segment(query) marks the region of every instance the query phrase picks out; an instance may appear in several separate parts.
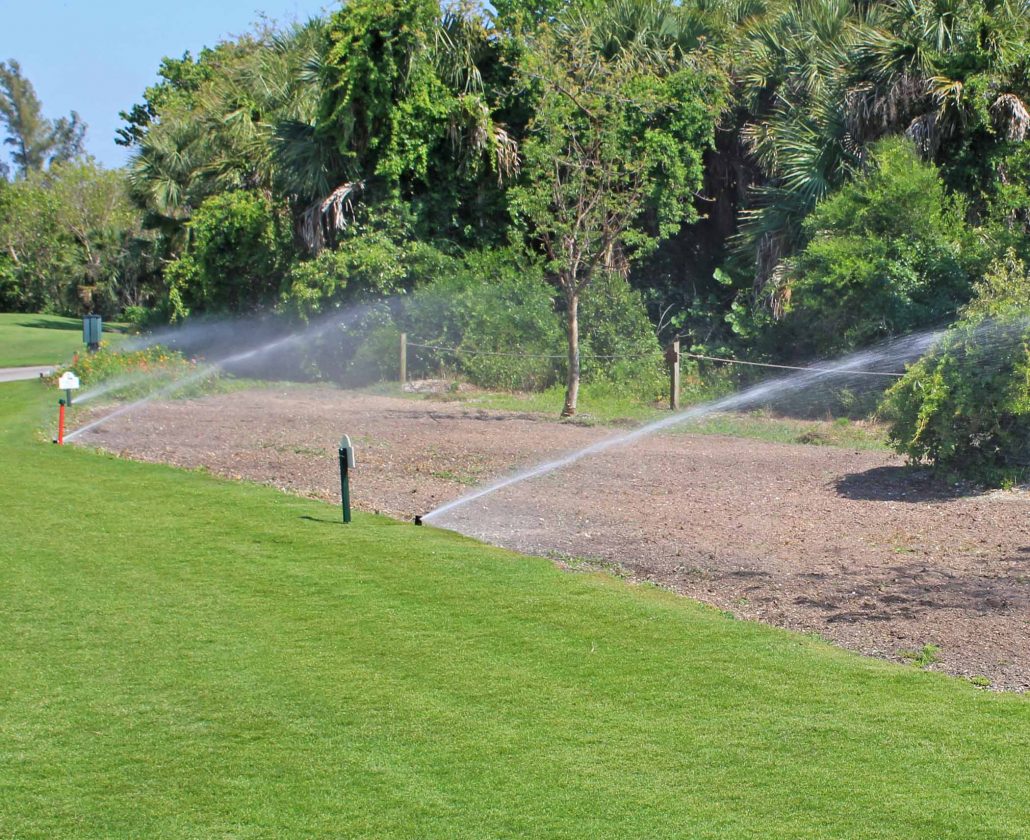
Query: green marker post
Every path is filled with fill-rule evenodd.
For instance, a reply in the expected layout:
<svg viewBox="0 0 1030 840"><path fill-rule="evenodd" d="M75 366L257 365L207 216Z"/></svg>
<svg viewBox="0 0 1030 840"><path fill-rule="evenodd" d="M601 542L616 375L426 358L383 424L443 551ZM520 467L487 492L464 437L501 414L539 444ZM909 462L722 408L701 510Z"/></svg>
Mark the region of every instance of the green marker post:
<svg viewBox="0 0 1030 840"><path fill-rule="evenodd" d="M354 466L354 450L349 437L345 434L341 440L339 450L339 460L341 483L341 499L343 519L344 524L351 522L350 496L349 489L349 469Z"/></svg>

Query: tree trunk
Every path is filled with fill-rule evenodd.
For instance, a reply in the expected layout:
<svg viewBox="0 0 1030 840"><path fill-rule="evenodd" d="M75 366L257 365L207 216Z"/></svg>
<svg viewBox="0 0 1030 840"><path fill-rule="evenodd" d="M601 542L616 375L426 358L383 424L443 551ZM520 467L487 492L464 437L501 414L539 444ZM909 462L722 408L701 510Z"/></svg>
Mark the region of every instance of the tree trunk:
<svg viewBox="0 0 1030 840"><path fill-rule="evenodd" d="M566 317L567 323L568 359L567 385L565 403L561 413L561 417L571 417L576 413L580 378L580 362L578 324L578 293L572 292L566 295L567 309Z"/></svg>

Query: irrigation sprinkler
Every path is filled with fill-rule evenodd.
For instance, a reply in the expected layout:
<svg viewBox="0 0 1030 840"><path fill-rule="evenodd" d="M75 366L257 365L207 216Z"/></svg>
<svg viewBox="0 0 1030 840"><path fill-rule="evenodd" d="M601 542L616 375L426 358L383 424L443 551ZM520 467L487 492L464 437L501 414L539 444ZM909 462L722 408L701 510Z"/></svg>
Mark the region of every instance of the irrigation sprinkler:
<svg viewBox="0 0 1030 840"><path fill-rule="evenodd" d="M422 518L423 519L422 515L415 515L414 520L414 524L417 526L422 526L423 524Z"/></svg>
<svg viewBox="0 0 1030 840"><path fill-rule="evenodd" d="M355 463L353 446L348 435L344 435L341 440L339 450L339 462L341 482L341 499L343 519L343 523L351 523L351 518L349 483L349 469L354 467Z"/></svg>
<svg viewBox="0 0 1030 840"><path fill-rule="evenodd" d="M66 404L64 399L59 399L59 411L58 434L57 438L52 441L55 443L63 446L64 440L65 421L66 411Z"/></svg>
<svg viewBox="0 0 1030 840"><path fill-rule="evenodd" d="M96 352L100 347L102 331L102 319L100 315L88 315L83 318L83 340L90 352Z"/></svg>
<svg viewBox="0 0 1030 840"><path fill-rule="evenodd" d="M53 442L63 446L64 439L66 416L66 406L72 406L72 392L80 387L80 382L77 376L71 371L67 371L59 379L58 384L58 388L65 391L66 397L59 400L59 409L58 432L57 438Z"/></svg>

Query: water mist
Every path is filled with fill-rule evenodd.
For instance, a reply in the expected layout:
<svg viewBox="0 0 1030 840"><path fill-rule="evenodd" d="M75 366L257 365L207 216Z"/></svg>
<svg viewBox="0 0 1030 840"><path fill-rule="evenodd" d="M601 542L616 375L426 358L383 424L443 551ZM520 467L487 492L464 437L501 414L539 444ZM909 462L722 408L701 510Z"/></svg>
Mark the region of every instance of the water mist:
<svg viewBox="0 0 1030 840"><path fill-rule="evenodd" d="M814 365L799 372L767 381L722 398L689 408L630 431L612 435L584 448L534 466L474 490L420 517L423 522L430 523L439 521L455 510L509 487L543 476L615 447L627 445L675 426L698 421L714 413L747 409L831 382L839 383L866 377L897 377L897 371L879 369L885 366L895 368L918 359L935 343L944 331L927 331L835 360Z"/></svg>
<svg viewBox="0 0 1030 840"><path fill-rule="evenodd" d="M65 436L65 441L70 442L109 421L133 412L157 399L170 396L230 368L246 363L252 363L289 349L299 349L334 329L346 329L369 311L370 306L362 305L329 314L310 323L305 328L245 349L236 349L256 332L269 330L269 322L224 321L188 325L178 330L169 329L133 342L131 348L136 349L157 344L167 344L177 349L194 350L206 349L209 356L221 351L222 355L188 375L173 381L132 402L126 404ZM129 386L152 380L152 376L145 374L132 374L116 379L85 392L75 400L79 404Z"/></svg>

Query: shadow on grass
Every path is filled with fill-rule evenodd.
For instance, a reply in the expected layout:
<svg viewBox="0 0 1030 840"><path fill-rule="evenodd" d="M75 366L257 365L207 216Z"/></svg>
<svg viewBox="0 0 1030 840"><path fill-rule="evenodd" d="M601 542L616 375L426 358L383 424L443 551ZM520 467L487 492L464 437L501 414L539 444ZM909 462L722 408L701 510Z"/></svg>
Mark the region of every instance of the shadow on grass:
<svg viewBox="0 0 1030 840"><path fill-rule="evenodd" d="M17 322L17 326L26 328L65 331L82 331L82 326L81 322L73 322L71 323L38 319L39 320L29 320Z"/></svg>
<svg viewBox="0 0 1030 840"><path fill-rule="evenodd" d="M59 331L81 332L83 328L82 320L62 321L38 319L19 321L15 325L23 328ZM103 332L107 334L130 335L130 330L127 324L103 321Z"/></svg>
<svg viewBox="0 0 1030 840"><path fill-rule="evenodd" d="M325 524L338 525L346 524L342 522L342 518L330 519L305 515L300 515L299 519L312 522Z"/></svg>

